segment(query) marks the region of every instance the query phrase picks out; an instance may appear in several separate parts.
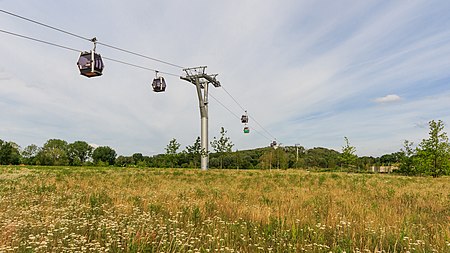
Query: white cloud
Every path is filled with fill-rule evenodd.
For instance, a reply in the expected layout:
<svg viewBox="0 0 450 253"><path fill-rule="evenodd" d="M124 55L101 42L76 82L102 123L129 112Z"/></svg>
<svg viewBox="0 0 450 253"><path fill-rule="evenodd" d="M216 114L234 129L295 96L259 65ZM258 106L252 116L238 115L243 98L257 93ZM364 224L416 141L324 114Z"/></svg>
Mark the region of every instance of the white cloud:
<svg viewBox="0 0 450 253"><path fill-rule="evenodd" d="M401 97L395 94L390 94L388 95L387 95L383 97L376 98L375 101L377 103L389 103L396 102L401 100Z"/></svg>

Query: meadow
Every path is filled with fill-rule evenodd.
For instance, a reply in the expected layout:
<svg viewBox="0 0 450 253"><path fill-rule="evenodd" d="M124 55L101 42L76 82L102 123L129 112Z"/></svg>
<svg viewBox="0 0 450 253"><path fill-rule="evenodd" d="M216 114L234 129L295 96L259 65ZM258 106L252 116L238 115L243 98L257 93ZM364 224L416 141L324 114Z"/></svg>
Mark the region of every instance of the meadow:
<svg viewBox="0 0 450 253"><path fill-rule="evenodd" d="M253 170L213 170L205 171L186 169L64 167L34 167L4 166L0 169L0 252L450 252L450 178L411 177L375 174L357 174L326 172L309 172L302 170L273 170L269 171Z"/></svg>

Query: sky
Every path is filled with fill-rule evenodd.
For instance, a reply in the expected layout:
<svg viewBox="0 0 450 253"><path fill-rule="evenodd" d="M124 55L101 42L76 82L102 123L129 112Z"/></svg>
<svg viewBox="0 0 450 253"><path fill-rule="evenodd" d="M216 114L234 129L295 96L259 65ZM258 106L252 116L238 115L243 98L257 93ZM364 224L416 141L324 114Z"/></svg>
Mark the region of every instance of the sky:
<svg viewBox="0 0 450 253"><path fill-rule="evenodd" d="M0 9L88 38L95 37L101 42L184 67L207 66L207 74L216 74L223 87L209 89L209 140L220 136L220 128L225 127L236 151L268 146L274 138L284 146L299 144L306 148L323 147L341 151L346 136L359 156L378 156L399 151L405 139L417 143L428 136L428 121L442 119L448 132L450 120L450 1L379 1L230 0L226 1L196 0L191 1L175 0L94 1L0 0ZM49 139L62 139L71 142L82 140L96 146L110 146L120 155L165 153L164 149L173 137L181 144L181 150L192 144L200 133L200 113L195 86L180 79L183 69L98 45L97 50L102 56L169 73L163 76L167 83L166 93L154 93L151 88L154 72L104 60L105 68L101 77L89 78L80 75L76 63L80 53L0 33L0 139L15 142L23 148L31 144L41 146ZM92 50L92 43L0 12L0 29L80 50ZM239 118L244 112L248 110L250 134L245 134Z"/></svg>

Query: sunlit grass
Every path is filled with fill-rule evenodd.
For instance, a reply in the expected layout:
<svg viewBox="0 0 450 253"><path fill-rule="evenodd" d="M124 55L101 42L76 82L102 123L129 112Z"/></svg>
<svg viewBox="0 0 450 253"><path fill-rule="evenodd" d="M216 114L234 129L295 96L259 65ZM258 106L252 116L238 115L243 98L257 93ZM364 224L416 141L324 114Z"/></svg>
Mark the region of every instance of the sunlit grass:
<svg viewBox="0 0 450 253"><path fill-rule="evenodd" d="M450 252L450 178L403 177L399 176L337 173L313 173L302 171L259 171L215 170L204 172L198 170L46 167L0 167L0 252L185 252L405 252Z"/></svg>

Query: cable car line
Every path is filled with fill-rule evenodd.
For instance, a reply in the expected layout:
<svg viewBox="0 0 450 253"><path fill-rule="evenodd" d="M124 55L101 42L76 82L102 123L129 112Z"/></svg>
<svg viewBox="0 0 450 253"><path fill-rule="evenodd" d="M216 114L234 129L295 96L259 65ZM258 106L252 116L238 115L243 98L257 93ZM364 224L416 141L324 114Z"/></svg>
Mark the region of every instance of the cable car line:
<svg viewBox="0 0 450 253"><path fill-rule="evenodd" d="M270 136L274 139L277 140L277 138L275 137L259 123L255 118L250 115L247 116L250 118L262 129ZM222 88L232 99L243 111L248 112L244 108L230 93L222 86Z"/></svg>
<svg viewBox="0 0 450 253"><path fill-rule="evenodd" d="M17 14L12 13L4 10L0 9L0 12L2 12L9 15L25 20L42 26L70 35L77 38L89 41L91 41L91 39L75 34L49 25L36 21L32 19L21 16Z"/></svg>
<svg viewBox="0 0 450 253"><path fill-rule="evenodd" d="M255 121L256 124L262 129L270 136L275 140L277 140L277 138L275 137L263 127L262 126L255 118L250 115L249 114L249 118L250 118L254 121Z"/></svg>
<svg viewBox="0 0 450 253"><path fill-rule="evenodd" d="M227 110L238 119L240 118L238 115L233 112L227 107L217 99L210 93L209 96L215 100L217 102L223 107Z"/></svg>
<svg viewBox="0 0 450 253"><path fill-rule="evenodd" d="M19 34L4 30L0 29L0 32L14 36L33 41L57 47L71 51L78 52L78 53L84 51L82 50L76 49L58 44L50 42ZM107 57L103 57L103 59L130 66L154 72L158 72L167 75L176 76L174 77L179 77L179 75L167 72L160 71L150 68L134 64L119 60Z"/></svg>
<svg viewBox="0 0 450 253"><path fill-rule="evenodd" d="M50 42L34 38L19 34L15 33L0 29L0 33L1 32L14 36L30 40L37 42L43 43L49 45L61 48L72 51L79 52L81 51L73 48L72 48L64 46Z"/></svg>
<svg viewBox="0 0 450 253"><path fill-rule="evenodd" d="M92 39L61 29L50 25L45 24L41 22L28 18L24 17L20 15L16 14L0 9L0 12L25 20L56 31L84 40L91 41ZM144 58L161 63L175 67L179 68L183 68L185 67L179 65L162 60L152 57L147 56L145 55L121 48L105 43L98 41L97 44L130 54Z"/></svg>
<svg viewBox="0 0 450 253"><path fill-rule="evenodd" d="M246 109L244 109L244 107L230 94L222 85L222 88L232 99L243 111L246 111Z"/></svg>
<svg viewBox="0 0 450 253"><path fill-rule="evenodd" d="M45 44L64 49L75 52L82 52L82 50L76 49L69 47L50 42L19 34L4 30L0 29L0 32L13 36ZM158 72L163 74L172 76L179 77L179 75L167 72L160 71L146 67L134 64L119 60L107 57L103 57L103 59L130 66L137 68L154 72ZM210 94L211 97L218 103L238 119L240 119L240 117L232 111L216 98ZM255 121L256 124L267 133L275 140L277 139L272 135L263 127L261 125L255 118L249 115L249 119L250 118ZM270 138L253 128L254 131L266 139L271 140ZM232 95L227 92L230 96Z"/></svg>
<svg viewBox="0 0 450 253"><path fill-rule="evenodd" d="M113 46L105 43L99 42L97 43L106 47L107 47L120 51L127 53L144 58L151 60L168 65L179 68L183 69L185 67L175 64L165 61L161 60L151 57L138 53L133 52L128 50Z"/></svg>
<svg viewBox="0 0 450 253"><path fill-rule="evenodd" d="M208 95L212 98L223 107L229 112L233 115L238 119L240 119L240 117L236 114L233 112L226 106L213 96L210 94ZM270 141L273 140L269 138L265 135L260 132L254 128L252 128L253 130L254 131L263 137Z"/></svg>
<svg viewBox="0 0 450 253"><path fill-rule="evenodd" d="M58 28L11 12L4 10L0 9L0 13L1 12L14 17L48 28L74 37L80 39L92 42L92 39ZM137 56L174 67L178 68L185 69L183 66L138 53L98 41L96 43L100 45L114 49L119 51ZM0 32L30 40L50 45L72 51L78 52L82 51L50 42L26 36L3 30L0 30ZM177 77L181 76L176 74L160 71L146 67L107 57L103 57L104 59L118 63L142 69L173 76ZM256 122L256 124L262 129L270 136L274 139L277 140L274 136L261 125L255 118L250 115L247 116ZM222 86L223 89L242 110L246 111L242 105ZM238 118L238 116L216 99L214 98L216 101L224 107L231 113ZM268 138L264 135L261 135L266 138Z"/></svg>
<svg viewBox="0 0 450 253"><path fill-rule="evenodd" d="M161 71L146 67L130 63L119 60L118 60L111 58L107 57L103 57L103 59L104 59L118 63L142 69L154 72L162 73L163 74L172 76L177 77L179 77L179 75L167 72Z"/></svg>

